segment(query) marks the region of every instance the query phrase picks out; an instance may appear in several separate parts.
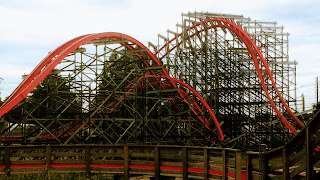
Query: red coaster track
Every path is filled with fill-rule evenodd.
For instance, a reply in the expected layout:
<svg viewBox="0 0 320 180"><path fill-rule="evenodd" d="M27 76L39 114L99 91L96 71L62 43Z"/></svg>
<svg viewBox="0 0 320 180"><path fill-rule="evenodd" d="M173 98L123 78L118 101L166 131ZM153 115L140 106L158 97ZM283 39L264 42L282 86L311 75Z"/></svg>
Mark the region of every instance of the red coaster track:
<svg viewBox="0 0 320 180"><path fill-rule="evenodd" d="M107 33L90 34L78 37L69 41L62 45L45 57L19 86L15 90L6 100L0 109L0 116L2 116L16 106L20 102L42 81L50 74L59 63L71 53L81 46L95 40L103 38L107 38L111 41L119 41L124 39L133 44L126 44L124 45L129 49L133 49L132 45L135 45L146 49L144 45L135 39L127 35L113 32L105 32ZM278 109L270 95L260 68L262 64L265 69L270 80L281 102L291 117L298 126L302 128L305 125L296 117L287 104L276 85L275 81L269 68L267 63L260 50L248 34L239 26L233 22L225 19L215 18L217 19L208 19L197 23L187 29L187 31L203 25L207 23L211 23L211 26L202 29L193 35L194 36L208 28L220 28L227 29L238 36L245 45L252 58L262 86L271 106L283 123L294 135L297 131L288 121ZM200 94L190 86L180 80L171 77L167 70L163 66L162 73L152 78L166 78L170 80L173 87L177 87L178 84L193 93L198 99L209 113L214 122L219 134L219 138L222 142L224 138L220 125L211 108L206 101L202 98ZM161 61L165 55L159 58L148 49L146 53L152 61L158 65L162 65ZM193 106L192 111L196 114L198 112L203 115L203 112L197 103L193 101ZM169 43L175 42L179 36L182 36L182 32L171 40L158 51L168 47ZM180 90L179 95L186 103L190 102L184 98L184 91ZM210 128L207 119L200 119L209 130ZM178 42L169 52L173 50L183 42ZM137 52L135 54L139 59L141 55ZM146 62L145 62L146 66L151 66ZM152 71L150 71L150 74L155 75Z"/></svg>

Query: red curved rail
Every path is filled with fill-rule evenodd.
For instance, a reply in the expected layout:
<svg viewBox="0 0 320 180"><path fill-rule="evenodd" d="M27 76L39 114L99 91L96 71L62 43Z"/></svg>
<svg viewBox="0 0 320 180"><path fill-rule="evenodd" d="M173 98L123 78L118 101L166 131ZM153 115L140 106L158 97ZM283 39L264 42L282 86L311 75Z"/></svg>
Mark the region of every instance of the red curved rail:
<svg viewBox="0 0 320 180"><path fill-rule="evenodd" d="M241 27L234 23L225 19L216 18L204 20L195 24L186 29L189 31L205 23L210 22L219 22L219 24L213 24L207 28L212 28L219 27L227 29L236 34L245 45L249 52L254 62L255 67L262 86L265 92L270 104L278 116L284 124L293 134L297 134L296 130L288 121L282 114L276 106L272 98L271 98L263 78L262 74L257 57L258 56L266 70L267 74L269 77L276 92L278 97L285 108L291 117L298 126L302 128L304 125L294 114L282 96L276 85L276 84L267 63L260 50L251 38L249 34L244 31ZM155 53L156 55L183 34L181 33L170 40ZM161 61L168 53L172 51L182 43L178 42L175 46L167 51L164 55L159 58ZM197 30L197 32L188 37L196 36L196 34L200 33L206 29Z"/></svg>
<svg viewBox="0 0 320 180"><path fill-rule="evenodd" d="M107 33L90 34L78 37L69 41L62 45L52 52L40 62L37 66L19 86L15 90L1 107L0 110L0 117L6 113L10 110L22 100L56 67L64 58L75 50L79 47L93 40L101 38L117 39L119 38L128 40L134 44L138 45L140 48L147 49L146 53L151 59L159 65L162 65L161 61L157 58L155 54L154 54L141 43L135 39L127 35L119 33L113 32L105 32ZM219 134L219 139L221 140L225 139L222 132L219 123L215 123L220 131ZM167 78L171 78L168 72L165 68L162 68L162 72ZM208 106L205 106L210 113L211 108ZM175 87L178 86L174 83L171 84ZM202 111L200 107L196 106L200 111ZM194 89L192 92L196 92ZM205 103L204 99L202 103ZM180 91L180 95L183 96L181 93ZM185 84L180 84L183 86Z"/></svg>

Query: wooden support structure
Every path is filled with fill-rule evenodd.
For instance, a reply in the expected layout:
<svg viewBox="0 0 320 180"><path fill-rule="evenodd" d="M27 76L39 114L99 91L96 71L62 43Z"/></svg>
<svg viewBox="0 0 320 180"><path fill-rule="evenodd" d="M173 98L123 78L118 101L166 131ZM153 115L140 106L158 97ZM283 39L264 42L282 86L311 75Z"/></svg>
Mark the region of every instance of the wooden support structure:
<svg viewBox="0 0 320 180"><path fill-rule="evenodd" d="M49 145L47 146L46 147L46 165L47 171L50 171L51 167L52 159L52 150L50 145Z"/></svg>
<svg viewBox="0 0 320 180"><path fill-rule="evenodd" d="M227 166L227 162L228 164L227 159L227 154L226 150L222 150L222 180L226 180L228 179L227 174L228 173Z"/></svg>
<svg viewBox="0 0 320 180"><path fill-rule="evenodd" d="M128 146L124 146L124 153L123 151L124 159L124 179L127 180L128 180L130 176L129 175L129 148Z"/></svg>
<svg viewBox="0 0 320 180"><path fill-rule="evenodd" d="M282 151L283 153L283 172L282 176L284 180L288 180L290 179L289 168L289 158L288 151L286 147L284 147Z"/></svg>
<svg viewBox="0 0 320 180"><path fill-rule="evenodd" d="M85 158L86 172L87 176L91 176L91 166L90 168L91 162L91 151L90 146L86 146L85 153Z"/></svg>
<svg viewBox="0 0 320 180"><path fill-rule="evenodd" d="M242 178L242 168L241 159L242 159L241 155L242 155L241 151L237 151L236 153L235 151L235 159L236 165L235 164L236 173L236 179L240 179L239 180Z"/></svg>
<svg viewBox="0 0 320 180"><path fill-rule="evenodd" d="M261 171L262 180L267 180L268 178L268 158L266 153L267 151L266 147L267 148L265 144L261 144L260 149L261 156L260 158L261 168L260 173Z"/></svg>
<svg viewBox="0 0 320 180"><path fill-rule="evenodd" d="M156 146L154 148L154 153L155 169L155 180L159 180L161 179L160 174L160 148Z"/></svg>
<svg viewBox="0 0 320 180"><path fill-rule="evenodd" d="M312 132L310 127L306 127L305 134L306 132L306 179L310 180L314 179L314 145L314 136L313 132Z"/></svg>
<svg viewBox="0 0 320 180"><path fill-rule="evenodd" d="M183 180L188 180L188 149L187 147L183 147L182 150L182 162L183 166L182 164L183 168L182 166L183 170Z"/></svg>
<svg viewBox="0 0 320 180"><path fill-rule="evenodd" d="M5 173L8 177L10 174L10 168L11 164L10 155L10 149L9 147L5 147L5 155L4 159L5 169Z"/></svg>
<svg viewBox="0 0 320 180"><path fill-rule="evenodd" d="M247 154L246 161L246 180L250 180L254 179L252 177L252 156L251 154Z"/></svg>
<svg viewBox="0 0 320 180"><path fill-rule="evenodd" d="M204 161L204 180L209 180L210 176L209 171L210 168L209 163L210 156L209 155L209 150L206 148L204 148L204 159L203 157Z"/></svg>

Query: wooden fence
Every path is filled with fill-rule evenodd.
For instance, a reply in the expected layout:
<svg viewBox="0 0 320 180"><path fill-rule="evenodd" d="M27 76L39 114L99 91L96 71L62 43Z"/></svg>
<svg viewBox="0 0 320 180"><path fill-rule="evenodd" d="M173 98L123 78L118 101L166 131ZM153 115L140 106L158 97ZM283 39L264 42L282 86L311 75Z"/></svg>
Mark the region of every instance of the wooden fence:
<svg viewBox="0 0 320 180"><path fill-rule="evenodd" d="M150 175L156 179L160 179L165 176L172 177L200 179L244 179L248 180L255 179L320 179L320 161L320 150L319 146L320 142L320 113L318 112L315 117L294 139L284 146L268 151L264 148L259 152L243 152L239 150L208 147L161 146L111 145L54 145L50 146L40 145L32 145L0 146L0 174L6 175L45 172L68 173L77 173L84 172L88 174L122 174L126 180L131 176L142 175Z"/></svg>

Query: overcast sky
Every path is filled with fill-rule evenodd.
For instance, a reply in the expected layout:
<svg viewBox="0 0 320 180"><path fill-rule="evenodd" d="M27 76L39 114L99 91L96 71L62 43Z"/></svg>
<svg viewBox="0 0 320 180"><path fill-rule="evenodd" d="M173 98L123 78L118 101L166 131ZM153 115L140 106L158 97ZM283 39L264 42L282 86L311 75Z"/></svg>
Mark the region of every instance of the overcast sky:
<svg viewBox="0 0 320 180"><path fill-rule="evenodd" d="M175 24L181 21L181 13L208 11L214 13L239 14L254 20L269 21L275 21L284 26L286 31L290 33L289 46L290 61L298 60L297 79L298 95L305 93L309 108L315 100L315 78L320 75L320 56L318 52L320 48L320 0L269 0L265 1L257 0L166 0L159 1L147 0L27 0L0 0L0 76L5 79L0 85L2 98L7 97L21 81L21 74L30 73L35 66L45 57L47 53L66 41L77 36L90 33L107 32L119 32L127 34L137 39L146 45L148 41L156 42L157 34L166 34L166 29L175 29Z"/></svg>

